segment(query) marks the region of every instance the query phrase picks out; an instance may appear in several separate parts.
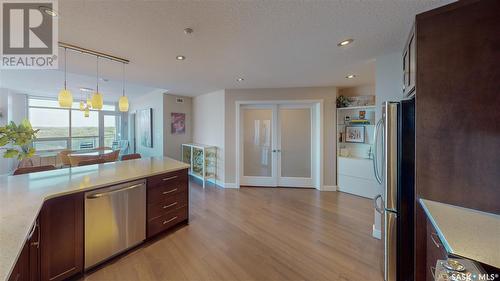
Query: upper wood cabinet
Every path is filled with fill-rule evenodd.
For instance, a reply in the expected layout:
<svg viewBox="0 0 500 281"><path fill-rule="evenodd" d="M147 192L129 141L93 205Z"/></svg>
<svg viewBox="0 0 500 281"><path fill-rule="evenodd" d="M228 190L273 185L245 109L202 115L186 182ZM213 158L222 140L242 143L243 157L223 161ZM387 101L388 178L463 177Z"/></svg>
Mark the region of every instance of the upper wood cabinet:
<svg viewBox="0 0 500 281"><path fill-rule="evenodd" d="M46 202L42 209L40 219L41 241L40 276L43 281L47 280L54 281L63 280L69 277L82 272L83 268L83 193L78 193L52 199Z"/></svg>
<svg viewBox="0 0 500 281"><path fill-rule="evenodd" d="M403 54L403 93L404 97L408 96L414 91L416 82L416 53L415 32L415 28L413 27L407 40Z"/></svg>

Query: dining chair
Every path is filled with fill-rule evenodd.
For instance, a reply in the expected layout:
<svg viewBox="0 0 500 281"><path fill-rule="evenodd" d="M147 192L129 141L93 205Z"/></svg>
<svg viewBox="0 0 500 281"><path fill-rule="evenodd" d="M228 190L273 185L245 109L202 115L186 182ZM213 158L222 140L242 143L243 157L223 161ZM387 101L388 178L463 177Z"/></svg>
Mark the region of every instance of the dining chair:
<svg viewBox="0 0 500 281"><path fill-rule="evenodd" d="M69 156L70 162L72 167L73 166L78 166L80 162L84 161L100 159L99 156L95 156L83 155L80 156L74 155L73 156Z"/></svg>
<svg viewBox="0 0 500 281"><path fill-rule="evenodd" d="M54 170L56 169L54 165L43 165L45 166L27 167L22 168L18 168L14 171L13 175L18 175L31 173L38 172Z"/></svg>
<svg viewBox="0 0 500 281"><path fill-rule="evenodd" d="M63 150L58 153L59 158L60 158L63 165L64 166L71 166L70 158L69 158L68 154L72 152L71 150Z"/></svg>
<svg viewBox="0 0 500 281"><path fill-rule="evenodd" d="M141 154L137 153L133 153L135 154L127 154L122 156L121 159L123 161L135 159L139 159L141 158Z"/></svg>
<svg viewBox="0 0 500 281"><path fill-rule="evenodd" d="M88 165L99 164L106 163L106 161L104 159L100 158L96 159L93 159L80 161L78 164L78 166L84 166Z"/></svg>
<svg viewBox="0 0 500 281"><path fill-rule="evenodd" d="M105 162L112 162L117 161L119 156L120 150L116 150L112 152L107 154L102 155L101 158L105 160Z"/></svg>

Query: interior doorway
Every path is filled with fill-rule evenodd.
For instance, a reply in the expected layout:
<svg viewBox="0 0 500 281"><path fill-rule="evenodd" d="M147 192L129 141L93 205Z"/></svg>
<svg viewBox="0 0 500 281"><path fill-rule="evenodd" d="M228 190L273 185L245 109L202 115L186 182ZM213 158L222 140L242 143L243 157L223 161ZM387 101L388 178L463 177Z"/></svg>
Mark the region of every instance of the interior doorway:
<svg viewBox="0 0 500 281"><path fill-rule="evenodd" d="M239 120L237 129L238 157L239 185L252 186L283 187L297 187L320 188L321 152L321 102L282 102L280 103L251 103L239 104L237 108Z"/></svg>

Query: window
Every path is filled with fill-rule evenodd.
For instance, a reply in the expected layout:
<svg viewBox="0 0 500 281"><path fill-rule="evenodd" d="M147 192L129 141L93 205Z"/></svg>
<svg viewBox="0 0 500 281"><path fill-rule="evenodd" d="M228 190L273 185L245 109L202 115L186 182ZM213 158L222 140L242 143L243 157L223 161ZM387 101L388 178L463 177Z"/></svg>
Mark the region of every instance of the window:
<svg viewBox="0 0 500 281"><path fill-rule="evenodd" d="M73 103L72 109L60 108L57 100L31 97L28 100L28 111L29 119L34 129L39 129L36 140L33 145L37 151L46 151L68 149L74 150L95 148L101 146L111 146L113 142L120 139L121 134L120 113L116 112L116 105L104 104L102 111L90 111L89 117L84 117L84 113L80 111L78 102Z"/></svg>

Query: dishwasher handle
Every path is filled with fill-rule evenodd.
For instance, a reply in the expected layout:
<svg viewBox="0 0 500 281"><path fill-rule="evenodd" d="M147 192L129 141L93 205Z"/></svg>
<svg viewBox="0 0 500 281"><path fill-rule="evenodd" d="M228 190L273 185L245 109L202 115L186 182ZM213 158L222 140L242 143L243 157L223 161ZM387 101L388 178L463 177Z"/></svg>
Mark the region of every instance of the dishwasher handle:
<svg viewBox="0 0 500 281"><path fill-rule="evenodd" d="M115 193L124 191L128 190L133 189L144 186L144 183L139 183L141 184L137 184L114 190L102 193L98 193L92 194L87 196L87 199L94 199L99 198L110 195Z"/></svg>

